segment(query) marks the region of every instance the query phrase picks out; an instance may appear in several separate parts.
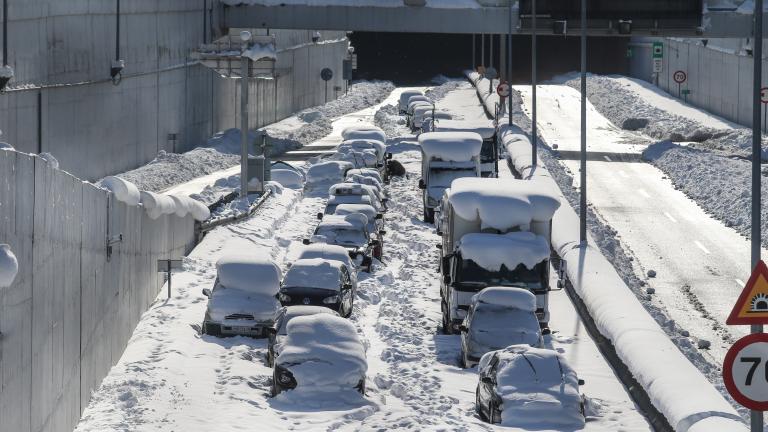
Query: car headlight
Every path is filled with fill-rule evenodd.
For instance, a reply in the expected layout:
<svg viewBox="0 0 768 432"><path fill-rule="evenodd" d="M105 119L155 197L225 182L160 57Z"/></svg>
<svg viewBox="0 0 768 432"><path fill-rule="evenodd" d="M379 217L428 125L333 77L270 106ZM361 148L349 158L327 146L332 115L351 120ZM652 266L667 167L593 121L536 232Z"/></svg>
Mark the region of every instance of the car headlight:
<svg viewBox="0 0 768 432"><path fill-rule="evenodd" d="M284 302L289 302L292 300L291 297L286 294L282 293L279 293L278 297L279 301Z"/></svg>
<svg viewBox="0 0 768 432"><path fill-rule="evenodd" d="M340 299L339 295L332 295L334 296L330 296L323 299L323 303L326 304L332 304L337 303L341 300Z"/></svg>
<svg viewBox="0 0 768 432"><path fill-rule="evenodd" d="M431 197L428 197L427 200L428 205L431 206L436 206L438 205L438 201L435 199Z"/></svg>

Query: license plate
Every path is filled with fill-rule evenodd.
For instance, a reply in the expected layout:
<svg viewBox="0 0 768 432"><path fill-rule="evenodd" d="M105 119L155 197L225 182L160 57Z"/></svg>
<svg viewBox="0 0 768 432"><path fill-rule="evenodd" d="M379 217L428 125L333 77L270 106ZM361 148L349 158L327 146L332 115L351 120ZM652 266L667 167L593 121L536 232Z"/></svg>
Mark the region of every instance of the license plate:
<svg viewBox="0 0 768 432"><path fill-rule="evenodd" d="M260 329L256 328L256 330L249 326L232 326L231 329L232 332L241 333L245 333L257 335L260 334Z"/></svg>

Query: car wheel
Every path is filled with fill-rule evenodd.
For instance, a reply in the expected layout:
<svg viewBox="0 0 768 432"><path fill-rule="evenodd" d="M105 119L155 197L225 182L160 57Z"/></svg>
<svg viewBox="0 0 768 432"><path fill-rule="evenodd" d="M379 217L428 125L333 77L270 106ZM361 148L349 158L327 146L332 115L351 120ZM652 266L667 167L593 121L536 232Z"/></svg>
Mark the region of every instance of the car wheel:
<svg viewBox="0 0 768 432"><path fill-rule="evenodd" d="M443 333L447 335L453 334L453 330L451 324L450 313L446 304L442 301L442 321Z"/></svg>

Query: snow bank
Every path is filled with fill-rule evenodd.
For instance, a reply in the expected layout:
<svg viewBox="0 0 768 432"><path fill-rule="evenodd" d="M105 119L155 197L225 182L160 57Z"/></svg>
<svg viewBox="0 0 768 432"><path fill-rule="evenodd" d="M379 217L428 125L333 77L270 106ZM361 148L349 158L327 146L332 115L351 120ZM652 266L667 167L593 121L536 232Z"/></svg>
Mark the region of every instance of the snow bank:
<svg viewBox="0 0 768 432"><path fill-rule="evenodd" d="M581 411L582 400L579 391L577 374L568 364L564 357L552 350L536 348L524 345L516 345L496 352L499 358L496 374L497 385L496 389L503 402L502 419L502 426L524 428L541 428L544 424L548 428L569 429L582 429L585 425L585 419ZM480 369L486 369L493 353L487 353L481 360Z"/></svg>
<svg viewBox="0 0 768 432"><path fill-rule="evenodd" d="M276 182L285 187L293 189L302 189L304 186L304 180L302 176L299 172L293 170L287 169L271 169L271 179Z"/></svg>
<svg viewBox="0 0 768 432"><path fill-rule="evenodd" d="M473 296L472 301L475 303L481 303L532 312L535 312L537 307L535 295L528 290L519 288L501 287L488 287Z"/></svg>
<svg viewBox="0 0 768 432"><path fill-rule="evenodd" d="M335 260L326 260L318 258L300 259L292 263L291 267L286 273L282 282L282 287L320 288L338 291L340 287L341 273L342 263Z"/></svg>
<svg viewBox="0 0 768 432"><path fill-rule="evenodd" d="M287 367L297 381L297 390L307 389L323 392L331 392L353 388L365 377L367 366L364 348L358 336L354 324L346 319L327 314L296 317L287 324L287 336L275 365Z"/></svg>
<svg viewBox="0 0 768 432"><path fill-rule="evenodd" d="M307 173L307 183L314 183L330 181L342 181L345 177L346 172L354 167L353 163L346 161L332 161L322 162L311 166Z"/></svg>
<svg viewBox="0 0 768 432"><path fill-rule="evenodd" d="M219 259L216 264L219 284L226 288L232 288L253 293L268 295L276 295L279 289L281 274L280 269L268 254L258 251L254 251L250 253L228 254Z"/></svg>
<svg viewBox="0 0 768 432"><path fill-rule="evenodd" d="M546 238L530 232L523 232L503 234L470 233L463 235L458 245L462 258L472 260L482 268L492 271L499 271L503 264L508 270L513 270L521 264L530 270L550 257L550 247Z"/></svg>
<svg viewBox="0 0 768 432"><path fill-rule="evenodd" d="M194 219L201 222L206 220L210 218L210 212L209 208L202 203L196 200L189 197L185 197L187 200L187 205L190 213Z"/></svg>
<svg viewBox="0 0 768 432"><path fill-rule="evenodd" d="M142 205L150 218L154 220L163 215L172 214L176 212L175 201L168 196L147 191L140 191L140 200Z"/></svg>
<svg viewBox="0 0 768 432"><path fill-rule="evenodd" d="M114 176L109 176L101 180L99 184L102 187L112 192L117 200L131 206L137 206L140 202L140 193L138 188L131 182Z"/></svg>
<svg viewBox="0 0 768 432"><path fill-rule="evenodd" d="M611 263L594 247L581 245L578 236L579 218L571 206L563 206L555 213L553 221L552 245L562 259L567 262L567 276L574 289L586 306L600 333L612 343L618 355L650 397L652 404L661 412L677 432L718 432L722 430L737 432L747 432L746 428L738 414L706 377L689 361L650 315L617 273ZM558 187L544 167L535 168L516 166L516 170L524 176L552 187ZM507 145L511 160L517 160L516 147ZM506 146L513 134L501 135Z"/></svg>
<svg viewBox="0 0 768 432"><path fill-rule="evenodd" d="M13 146L12 146L8 143L4 142L0 142L0 150L15 150Z"/></svg>
<svg viewBox="0 0 768 432"><path fill-rule="evenodd" d="M482 138L478 133L458 132L454 133L446 132L430 132L421 134L418 139L419 144L426 158L452 162L463 162L479 157L482 146Z"/></svg>
<svg viewBox="0 0 768 432"><path fill-rule="evenodd" d="M18 262L9 245L5 244L0 244L0 288L9 287L13 282L18 271Z"/></svg>

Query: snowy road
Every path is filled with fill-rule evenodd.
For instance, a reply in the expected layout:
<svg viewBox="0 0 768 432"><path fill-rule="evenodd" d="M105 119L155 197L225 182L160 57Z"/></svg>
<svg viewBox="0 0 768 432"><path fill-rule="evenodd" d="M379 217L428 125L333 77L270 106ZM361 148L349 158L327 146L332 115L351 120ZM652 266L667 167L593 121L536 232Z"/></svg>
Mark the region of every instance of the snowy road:
<svg viewBox="0 0 768 432"><path fill-rule="evenodd" d="M266 365L266 341L240 337L220 339L198 334L207 301L200 291L211 286L215 278L215 261L225 252L255 248L269 249L281 267L294 260L302 241L315 225L315 214L321 210L327 195L327 185L320 185L301 193L286 189L249 219L213 230L185 260L183 271L174 276L174 296L166 302L162 295L143 317L124 355L106 378L83 415L77 431L170 431L251 430L256 423L263 430L406 430L419 431L496 429L480 421L474 414L476 371L458 368L459 337L440 334L439 284L436 270L438 237L433 227L421 222L421 196L417 184L421 155L413 141L402 141L389 148L404 165L409 177L393 179L389 189L392 199L387 215L384 263L371 274L362 274L352 319L368 346L368 391L365 399L353 393L334 401L307 400L288 392L277 398L269 398L271 371ZM589 419L585 431L644 431L651 430L581 324L565 292L554 292L551 299L553 335L546 338L546 345L563 353L585 381Z"/></svg>
<svg viewBox="0 0 768 432"><path fill-rule="evenodd" d="M715 365L719 365L732 341L748 329L722 327L727 315L750 272L749 263L749 242L734 231L708 215L695 203L674 187L661 171L649 164L639 161L639 153L644 149L642 136L616 128L589 104L588 117L588 151L603 156L590 159L588 167L588 201L604 221L619 233L622 243L634 259L638 275L656 289L655 300L671 319L690 332L693 342L698 338L712 341L712 350L703 354ZM570 87L555 85L539 86L538 121L541 135L550 145L557 144L564 155L579 152L579 93ZM579 173L578 160L566 156L561 162L573 173ZM519 87L526 104L526 111L530 112L530 87ZM657 273L655 278L644 277L651 269Z"/></svg>

